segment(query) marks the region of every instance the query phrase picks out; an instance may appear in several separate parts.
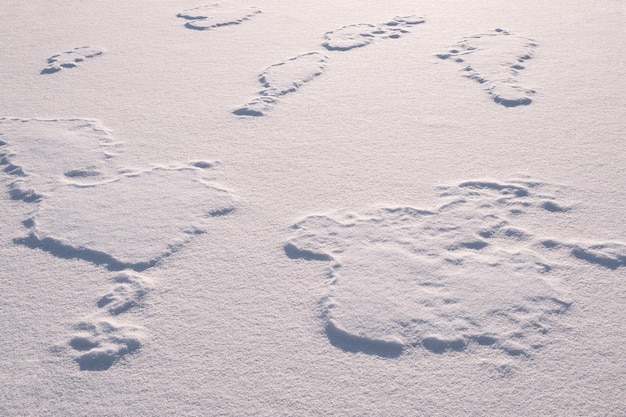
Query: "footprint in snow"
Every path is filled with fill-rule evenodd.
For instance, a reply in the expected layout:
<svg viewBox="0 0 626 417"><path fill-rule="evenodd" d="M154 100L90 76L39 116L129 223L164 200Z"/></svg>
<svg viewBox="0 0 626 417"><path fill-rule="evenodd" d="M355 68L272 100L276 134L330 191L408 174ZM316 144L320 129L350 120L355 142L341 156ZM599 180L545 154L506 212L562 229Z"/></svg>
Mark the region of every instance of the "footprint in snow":
<svg viewBox="0 0 626 417"><path fill-rule="evenodd" d="M540 242L544 247L553 250L565 249L570 255L578 259L607 269L614 270L622 267L626 267L626 244L618 242L608 242L604 243L596 242L577 242L559 241L552 239L547 239Z"/></svg>
<svg viewBox="0 0 626 417"><path fill-rule="evenodd" d="M102 316L118 316L131 309L145 306L145 299L155 284L144 272L181 248L196 235L208 232L210 222L233 211L235 206L231 194L213 183L209 176L216 164L203 160L175 166L155 166L140 170L121 170L115 163L115 157L122 145L112 140L108 132L94 121L81 119L0 119L0 164L11 179L7 187L11 198L32 204L32 213L23 223L29 232L24 236L15 238L14 243L45 251L58 258L83 260L101 266L114 273L114 286L96 302ZM128 335L130 327L102 317L80 328L93 334L88 337L73 338L69 345L76 351L76 360L82 370L105 370L123 356L140 348L138 337Z"/></svg>
<svg viewBox="0 0 626 417"><path fill-rule="evenodd" d="M111 290L100 299L97 303L98 307L106 310L110 315L115 316L123 313L134 307L144 307L146 296L154 287L154 283L149 277L131 270L125 270L115 275L113 279L114 285Z"/></svg>
<svg viewBox="0 0 626 417"><path fill-rule="evenodd" d="M523 87L519 82L520 72L525 69L525 63L533 57L537 43L531 39L514 35L502 29L497 29L491 32L476 35L465 38L448 51L437 55L440 59L451 60L463 66L462 71L464 76L480 83L492 99L497 103L507 107L514 107L522 105L528 105L532 103L531 97L536 91Z"/></svg>
<svg viewBox="0 0 626 417"><path fill-rule="evenodd" d="M283 247L288 258L329 263L327 292L321 301L323 326L331 344L347 352L359 352L386 357L397 357L410 348L422 348L436 355L458 352L478 353L486 349L502 354L504 358L530 358L551 340L550 335L563 330L558 318L567 313L572 304L554 272L555 268L569 268L573 258L611 269L626 266L626 245L569 243L537 238L525 225L523 219L564 215L572 208L558 202L547 184L529 181L500 182L492 181L467 181L456 186L440 188L445 203L434 209L423 210L411 207L384 207L357 213L338 212L330 214L309 216L293 225L293 236ZM554 250L566 249L570 259L558 263Z"/></svg>
<svg viewBox="0 0 626 417"><path fill-rule="evenodd" d="M47 61L47 66L39 74L50 74L58 72L62 70L76 67L85 61L92 58L103 55L104 51L102 48L89 46L83 46L51 56Z"/></svg>
<svg viewBox="0 0 626 417"><path fill-rule="evenodd" d="M226 26L237 25L242 23L261 13L260 9L256 7L248 7L235 3L217 3L209 5L202 6L180 12L176 17L186 20L185 27L195 30L208 30Z"/></svg>

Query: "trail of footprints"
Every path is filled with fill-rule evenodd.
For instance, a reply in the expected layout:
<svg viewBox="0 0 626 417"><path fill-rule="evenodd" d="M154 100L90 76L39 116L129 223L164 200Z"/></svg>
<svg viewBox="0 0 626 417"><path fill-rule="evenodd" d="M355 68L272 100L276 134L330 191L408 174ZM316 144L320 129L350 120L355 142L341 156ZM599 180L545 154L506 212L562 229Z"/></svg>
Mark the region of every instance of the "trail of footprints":
<svg viewBox="0 0 626 417"><path fill-rule="evenodd" d="M326 66L329 57L319 52L308 52L272 65L265 69L259 76L259 81L263 87L256 96L245 104L233 110L232 113L237 116L263 116L277 104L280 97L294 92L302 86L321 75ZM404 16L395 18L381 25L361 24L350 25L325 33L322 45L329 51L346 51L368 45L377 39L397 39L402 35L409 32L408 28L424 22L424 19L418 16Z"/></svg>
<svg viewBox="0 0 626 417"><path fill-rule="evenodd" d="M69 345L76 353L75 358L81 370L99 371L106 370L123 357L136 351L142 346L141 340L144 336L143 328L137 326L121 323L113 318L133 308L140 308L145 306L145 300L148 294L154 287L154 283L149 277L131 270L124 270L113 277L114 285L108 293L98 300L97 305L101 310L101 314L87 320L79 322L75 327L76 334L69 340Z"/></svg>
<svg viewBox="0 0 626 417"><path fill-rule="evenodd" d="M321 301L323 323L329 342L341 350L393 358L418 347L435 354L480 352L486 349L508 357L529 358L549 342L550 333L561 328L558 317L569 312L572 303L552 270L564 266L554 259L564 256L612 270L626 266L626 245L616 242L576 242L538 237L517 223L530 213L548 216L560 215L572 209L552 196L549 185L531 181L469 181L439 190L443 202L433 209L406 207L383 207L356 213L339 212L309 216L292 226L293 236L283 246L288 258L329 263L327 292ZM179 249L195 235L207 231L205 220L229 214L235 207L231 196L204 175L217 164L203 160L175 166L155 166L140 170L121 170L114 161L122 146L94 121L81 119L0 119L0 165L12 179L8 189L10 197L33 205L32 215L23 222L29 232L13 242L63 258L77 258L103 267L112 273L112 286L96 301L97 313L77 324L68 343L81 370L103 371L141 348L145 330L119 320L131 309L144 308L155 283L145 272ZM509 107L531 104L534 90L521 86L519 76L537 45L535 41L498 29L465 38L438 58L462 64L462 75L481 84L494 102ZM315 50L272 64L258 75L262 89L247 103L231 112L238 116L263 116L283 98L322 74L330 57ZM330 53L361 48L379 40L400 38L425 19L416 15L396 17L382 24L352 24L324 33L321 45ZM241 24L262 13L260 9L233 3L217 3L182 11L177 15L189 29L203 31ZM85 46L51 56L41 74L50 74L74 67L105 52L102 48ZM180 191L178 196L163 195L163 182Z"/></svg>
<svg viewBox="0 0 626 417"><path fill-rule="evenodd" d="M543 216L546 221L570 211L572 207L559 202L551 191L557 188L535 181L466 181L455 186L440 188L441 203L435 209L421 209L413 207L383 207L358 213L335 212L330 214L309 216L293 225L293 236L283 247L288 258L328 263L327 293L321 298L322 320L329 343L345 351L395 358L409 349L421 348L434 354L462 352L472 354L488 350L501 355L501 366L510 358L530 358L550 341L551 333L564 330L558 317L569 312L572 302L553 270L569 268L572 257L606 268L615 269L626 265L626 245L615 243L564 242L537 237L524 224L524 218ZM565 251L563 260L555 251Z"/></svg>
<svg viewBox="0 0 626 417"><path fill-rule="evenodd" d="M141 347L142 330L137 326L120 322L118 317L132 309L144 307L146 298L155 285L145 272L181 248L195 236L208 231L208 223L232 212L236 208L231 194L213 183L212 172L217 163L202 160L174 166L154 166L139 170L119 169L114 158L121 149L121 144L112 140L109 133L92 120L78 119L0 119L0 162L4 172L10 175L9 192L12 199L32 204L31 216L24 221L27 234L14 239L14 243L45 251L58 258L79 259L100 266L113 273L113 287L97 301L98 313L78 324L69 343L81 370L105 370L128 354L132 353Z"/></svg>
<svg viewBox="0 0 626 417"><path fill-rule="evenodd" d="M532 57L536 42L527 38L516 36L500 28L491 32L479 34L465 38L447 52L436 55L445 60L451 59L463 65L463 75L480 83L495 102L507 107L527 105L532 102L533 89L522 87L518 80L520 71L524 69L524 63ZM245 104L232 110L233 115L244 117L254 117L263 116L279 102L280 97L293 92L323 73L329 57L319 52L311 52L301 54L271 65L258 74L262 89ZM410 32L409 28L425 22L423 17L414 15L396 17L382 24L363 23L347 25L324 34L322 45L327 51L345 51L366 46L378 39L396 39ZM224 2L201 6L179 12L177 17L186 21L185 27L201 31L240 24L262 13L259 8ZM52 74L67 68L72 68L88 59L103 55L104 49L97 47L85 46L51 56L41 74Z"/></svg>
<svg viewBox="0 0 626 417"><path fill-rule="evenodd" d="M177 17L186 20L185 27L194 30L208 30L218 28L223 26L238 25L262 12L258 7L244 7L238 4L217 3L212 5L202 6L180 12Z"/></svg>
<svg viewBox="0 0 626 417"><path fill-rule="evenodd" d="M348 25L326 33L322 44L328 51L344 51L365 46L377 39L396 39L409 32L407 28L425 22L424 17L414 15L412 16L398 16L389 21L379 25L367 24L356 24Z"/></svg>

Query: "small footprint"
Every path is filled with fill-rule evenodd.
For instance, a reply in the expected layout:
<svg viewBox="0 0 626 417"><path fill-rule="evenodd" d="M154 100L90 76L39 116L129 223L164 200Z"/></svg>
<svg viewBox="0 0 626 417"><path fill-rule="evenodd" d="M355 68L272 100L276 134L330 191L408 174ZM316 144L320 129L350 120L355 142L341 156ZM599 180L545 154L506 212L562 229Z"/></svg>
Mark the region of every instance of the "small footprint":
<svg viewBox="0 0 626 417"><path fill-rule="evenodd" d="M83 46L51 56L47 61L48 65L39 73L44 74L50 74L58 72L63 69L74 68L86 60L103 55L104 51L102 48L89 46Z"/></svg>
<svg viewBox="0 0 626 417"><path fill-rule="evenodd" d="M247 7L234 3L217 3L210 5L197 7L178 13L177 17L186 20L185 27L195 30L209 30L225 26L236 25L240 24L261 13L260 9L256 7Z"/></svg>
<svg viewBox="0 0 626 417"><path fill-rule="evenodd" d="M503 182L478 180L440 188L440 197L446 201L434 209L427 210L410 207L383 207L358 213L339 213L309 216L292 226L293 236L283 247L288 258L329 263L327 294L321 299L323 324L330 343L347 352L358 352L385 357L397 357L410 348L422 348L434 354L457 352L477 353L482 349L490 349L510 357L531 357L549 341L549 335L560 328L558 317L567 313L571 305L555 277L549 251L536 251L538 239L518 222L526 215L554 216L559 213L545 207L545 201L555 202L548 185L530 181Z"/></svg>
<svg viewBox="0 0 626 417"><path fill-rule="evenodd" d="M407 16L401 17L399 16L383 24L379 25L365 24L366 23L348 25L324 34L324 42L321 44L330 51L344 51L365 46L369 44L376 39L397 39L402 35L409 32L406 28L425 22L424 18L417 16Z"/></svg>
<svg viewBox="0 0 626 417"><path fill-rule="evenodd" d="M132 271L122 271L113 278L116 284L110 292L105 295L98 301L97 306L107 310L110 315L118 315L125 312L134 307L139 307L143 306L145 297L154 286L154 284L151 279L144 275Z"/></svg>
<svg viewBox="0 0 626 417"><path fill-rule="evenodd" d="M471 36L463 39L449 51L437 55L440 59L453 61L463 66L462 73L465 77L479 82L494 101L506 107L512 107L531 104L534 90L521 86L518 80L520 71L524 70L526 62L532 58L537 44L534 40L514 35L502 29L497 29L491 32Z"/></svg>
<svg viewBox="0 0 626 417"><path fill-rule="evenodd" d="M82 322L75 326L76 333L69 343L70 347L75 351L75 359L81 370L96 371L103 371L108 369L123 357L136 351L141 347L140 338L142 331L137 327L121 324L111 320L95 320Z"/></svg>
<svg viewBox="0 0 626 417"><path fill-rule="evenodd" d="M310 82L324 71L328 57L318 52L308 52L272 65L263 71L258 77L263 89L259 91L257 96L244 105L234 110L232 113L238 116L262 116L277 104L280 97L296 91L306 83Z"/></svg>

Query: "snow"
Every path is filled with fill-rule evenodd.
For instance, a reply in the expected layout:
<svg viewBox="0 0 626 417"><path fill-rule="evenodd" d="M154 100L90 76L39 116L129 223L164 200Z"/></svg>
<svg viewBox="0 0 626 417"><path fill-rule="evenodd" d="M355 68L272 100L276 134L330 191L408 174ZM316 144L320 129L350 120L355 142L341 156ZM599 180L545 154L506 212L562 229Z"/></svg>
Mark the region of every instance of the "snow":
<svg viewBox="0 0 626 417"><path fill-rule="evenodd" d="M10 416L51 415L392 415L623 416L626 412L626 314L626 218L624 35L624 5L620 0L535 2L507 1L358 1L330 2L246 1L28 2L9 0L0 11L0 210L0 279L1 301L0 414Z"/></svg>
<svg viewBox="0 0 626 417"><path fill-rule="evenodd" d="M558 315L566 313L572 303L562 297L558 278L550 273L558 265L538 251L545 248L527 229L514 227L533 211L542 211L559 206L551 201L549 195L532 189L539 186L536 182L502 183L480 181L463 183L441 194L452 199L433 211L404 207L386 207L361 215L347 214L340 219L324 216L311 216L293 226L297 235L286 245L286 254L292 258L334 261L329 272L329 294L324 301L325 324L330 342L348 351L361 351L382 356L399 356L405 348L419 346L435 353L443 353L449 350L474 352L476 345L499 349L509 356L531 356L546 343L541 339L558 325ZM550 210L559 213L565 210Z"/></svg>

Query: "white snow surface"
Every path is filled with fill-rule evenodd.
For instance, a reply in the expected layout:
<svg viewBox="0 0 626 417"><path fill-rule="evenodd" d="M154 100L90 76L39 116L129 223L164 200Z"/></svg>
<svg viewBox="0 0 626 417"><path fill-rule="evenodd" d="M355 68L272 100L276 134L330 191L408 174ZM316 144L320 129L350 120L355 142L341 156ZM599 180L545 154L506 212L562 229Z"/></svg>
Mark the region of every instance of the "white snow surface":
<svg viewBox="0 0 626 417"><path fill-rule="evenodd" d="M532 2L512 1L264 1L26 1L6 0L0 11L0 287L0 416L280 416L492 416L625 416L626 412L626 153L625 3L621 0Z"/></svg>

